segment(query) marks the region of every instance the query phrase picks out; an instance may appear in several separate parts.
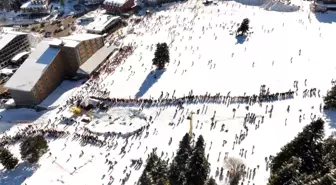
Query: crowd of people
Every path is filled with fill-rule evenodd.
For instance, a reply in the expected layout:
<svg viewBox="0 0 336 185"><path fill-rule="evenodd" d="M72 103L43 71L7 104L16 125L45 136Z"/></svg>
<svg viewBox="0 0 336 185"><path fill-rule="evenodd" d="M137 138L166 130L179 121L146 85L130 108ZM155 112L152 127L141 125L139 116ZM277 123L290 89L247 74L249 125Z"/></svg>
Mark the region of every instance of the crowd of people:
<svg viewBox="0 0 336 185"><path fill-rule="evenodd" d="M50 139L54 139L68 137L66 136L70 135L70 132L61 130L57 130L52 128L44 129L40 129L33 125L27 125L29 126L22 128L24 129L19 129L19 130L16 134L12 136L4 134L0 139L0 147L3 147L7 145L11 145L16 143L22 141L27 138L30 137L38 135L42 135Z"/></svg>
<svg viewBox="0 0 336 185"><path fill-rule="evenodd" d="M29 136L40 134L52 138L62 138L70 135L73 140L79 140L81 144L94 146L106 149L105 159L109 170L101 177L110 176L109 183L113 183L116 179L112 176L113 170L118 163L115 155L111 160L110 153L117 151L122 158L133 150L133 145L137 145L135 149L145 148L145 154L159 149L148 144L143 139L151 139L161 131L153 126L164 107L169 106L176 109L173 121L167 123L174 129L187 119L193 119L189 117L191 110L187 109L189 104L222 104L228 106L232 104L246 104L245 108L246 114L239 132L233 134L229 125L221 122L214 111L213 117L207 115L208 105L204 105L202 110L198 109L194 112L208 118L208 122L196 120L194 129L202 130L210 128L212 134L218 131L225 135L232 135L232 145L225 139L219 139L222 147L226 149L223 158L221 149L218 156L217 164L216 177L223 181L224 170L227 170L227 178L230 174L230 169L225 169L219 161L228 160L230 152L238 148L240 157L245 159L254 154L257 143L253 143L251 148L243 148L239 146L248 138L251 131L260 129L267 119L271 119L274 107L273 102L283 100L291 99L298 95L298 81L293 82L295 91L276 92L272 94L265 85L261 85L259 94L249 95L233 96L230 92L224 95L220 93L214 94L194 95L192 91L187 95L180 97L175 97L175 91L170 94L161 92L160 98L113 98L109 87L114 84L114 80L110 81L106 80L116 69L118 65L123 64L128 57L139 47L144 46L144 42L135 40L118 50L116 54L100 67L97 73L93 74L87 82L60 107L55 117L55 121L50 128L41 129L30 125L21 130L15 136L3 136L0 140L0 147L20 141ZM205 11L195 5L195 7L181 8L176 4L166 11L170 12L177 11L185 12L189 11L195 15L191 20L181 14L172 18L165 15L153 15L131 23L135 30L145 30L135 32L139 37L147 33L154 35L164 28L168 33L171 39L167 41L170 47L176 52L179 57L185 52L190 51L198 57L203 59L201 55L195 53L200 53L201 48L192 44L178 48L177 41L188 43L190 40L204 38L206 32L214 28L227 29L233 32L237 23L233 21L214 24L210 21L214 18L210 18L209 23L199 27L203 30L199 36L195 34L195 25L200 13ZM62 111L68 111L69 107L73 105L80 106L87 97L97 100L103 103L100 109L106 109L117 106L140 107L140 111L145 107L159 107L156 116L150 116L146 119L147 125L139 127L133 131L123 133L116 131L97 132L83 126L81 121L75 118L65 119L62 115ZM140 170L144 163L146 157L140 157L131 161L125 167L123 173L124 177L117 176L122 184L127 184L133 170ZM242 166L244 172L243 179L251 182L259 171L261 164L256 166ZM77 129L71 135L69 131L56 129L58 121L65 121L69 123L75 123ZM320 97L320 91L315 88L303 90L303 97ZM265 112L262 116L252 112L248 107L257 104L265 108ZM175 75L178 69L184 75L190 66L186 68L179 66L181 62L175 59L171 61L171 65L177 65ZM127 68L120 66L120 72L129 72L129 78L135 74L134 67ZM174 150L170 156L167 151L161 151L161 157L165 157L168 161L174 157ZM204 59L208 61L208 66L211 70L216 68L216 62L211 59ZM206 146L208 147L207 158L211 155L212 143L209 138ZM190 36L182 36L177 27L190 34ZM144 66L143 52L140 52L139 61ZM147 50L153 51L155 44L147 45ZM265 156L265 163L267 170L270 156ZM275 29L268 29L263 27L263 32L269 33ZM221 35L214 33L212 37L215 40ZM236 105L233 105L233 118L235 118ZM172 26L165 28L161 25L167 25L173 22ZM218 15L227 13L218 9ZM168 146L172 144L172 137L169 138ZM298 119L305 119L304 112ZM83 132L78 131L77 127L83 127ZM110 38L110 42L116 42L115 38ZM192 67L196 65L194 61L190 61ZM235 53L230 53L231 57L235 57ZM75 171L81 169L76 165ZM83 150L80 156L85 155ZM255 67L254 61L251 67ZM217 123L221 125L217 128ZM70 153L70 158L74 155ZM301 49L298 54L301 55ZM163 145L164 141L159 144Z"/></svg>

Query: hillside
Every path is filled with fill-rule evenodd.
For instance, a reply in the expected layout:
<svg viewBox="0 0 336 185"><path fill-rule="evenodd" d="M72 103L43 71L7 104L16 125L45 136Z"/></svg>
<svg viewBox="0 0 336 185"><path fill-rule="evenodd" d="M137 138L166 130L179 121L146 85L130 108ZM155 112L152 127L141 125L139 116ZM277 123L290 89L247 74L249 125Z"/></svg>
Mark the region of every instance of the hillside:
<svg viewBox="0 0 336 185"><path fill-rule="evenodd" d="M225 184L225 177L219 177L216 171L222 167L225 156L241 157L249 169L258 168L254 179L249 184L266 185L270 173L266 168L265 158L278 152L282 146L292 139L304 126L320 117L326 120L328 135L333 131L334 118L331 112L324 112L319 108L323 106L322 97L331 86L331 81L335 75L334 48L332 47L336 40L334 33L336 23L330 22L334 14L309 14L308 5L304 3L300 10L293 12L266 11L257 6L249 6L230 1L220 2L216 5L203 6L201 2L189 1L185 3L167 5L158 10L152 10L152 16L140 17L142 21L138 24L130 21L124 33L134 27L134 33L126 35L121 41L124 46L129 46L130 50L123 51L110 59L109 63L103 66L98 77L88 80L85 84L77 86L60 98L59 108L37 114L28 110L14 110L1 112L6 129L10 127L3 135L13 136L26 128L25 133L40 129L53 129L66 132L66 136L48 140L50 151L44 155L36 166L21 161L18 167L13 171L0 171L1 185L35 184L64 185L124 184L135 184L140 176L144 166L139 169L130 166L132 160L142 159L144 161L153 148L157 148L157 154L165 159L172 158L183 135L190 130L190 122L187 118L192 111L192 131L196 138L201 133L206 141L206 149L211 165L211 174L217 182ZM90 97L105 99L109 109L89 111L79 116L71 114L71 99ZM164 72L155 70L152 61L156 45L160 42L166 42L170 49L170 62ZM235 31L244 18L250 18L250 33L245 40L236 40ZM18 143L8 146L16 157L20 158ZM84 144L80 135L92 135L94 139L86 137L85 142L100 139L92 144ZM31 120L24 124L7 124L16 120ZM87 123L80 121L87 117L92 117L92 121ZM193 99L186 100L185 96L194 95ZM159 100L151 104L149 99ZM248 185L247 179L243 184ZM213 117L214 124L210 124ZM29 123L34 126L28 128ZM171 137L172 143L168 144ZM243 155L239 154L244 149Z"/></svg>

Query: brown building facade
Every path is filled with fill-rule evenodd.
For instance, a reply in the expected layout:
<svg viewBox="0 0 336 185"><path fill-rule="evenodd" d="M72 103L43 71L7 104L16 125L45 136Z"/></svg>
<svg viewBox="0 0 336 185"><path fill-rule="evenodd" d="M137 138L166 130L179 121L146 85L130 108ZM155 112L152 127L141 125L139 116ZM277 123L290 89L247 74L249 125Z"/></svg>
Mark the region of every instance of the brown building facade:
<svg viewBox="0 0 336 185"><path fill-rule="evenodd" d="M40 103L59 86L65 76L71 77L75 76L79 66L86 62L97 50L104 46L103 37L98 35L89 34L80 38L72 36L61 38L61 40L47 41L42 41L7 83L6 83L5 88L9 89L16 104L26 106L36 105Z"/></svg>

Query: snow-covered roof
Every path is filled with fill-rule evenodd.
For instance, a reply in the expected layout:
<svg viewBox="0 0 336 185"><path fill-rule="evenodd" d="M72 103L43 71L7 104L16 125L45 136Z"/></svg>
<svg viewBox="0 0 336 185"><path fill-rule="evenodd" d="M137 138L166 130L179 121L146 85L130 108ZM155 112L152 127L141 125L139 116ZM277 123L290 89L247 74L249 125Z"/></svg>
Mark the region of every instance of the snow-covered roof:
<svg viewBox="0 0 336 185"><path fill-rule="evenodd" d="M13 40L16 36L21 35L28 34L26 33L21 32L9 31L5 31L2 33L0 33L0 50L4 48L7 44Z"/></svg>
<svg viewBox="0 0 336 185"><path fill-rule="evenodd" d="M75 47L81 42L77 41L64 39L60 38L61 39L55 39L50 42L49 43L49 44L54 46L58 46L62 45L66 47Z"/></svg>
<svg viewBox="0 0 336 185"><path fill-rule="evenodd" d="M1 69L0 72L1 74L5 74L8 75L13 74L13 69L3 68L5 69Z"/></svg>
<svg viewBox="0 0 336 185"><path fill-rule="evenodd" d="M60 50L59 48L51 47L49 47L49 40L44 40L38 44L35 50L31 53L27 59L14 74L4 86L8 89L12 89L24 91L30 91L35 85L40 78L44 71L47 67L54 59L58 54Z"/></svg>
<svg viewBox="0 0 336 185"><path fill-rule="evenodd" d="M71 35L69 36L63 37L60 39L65 40L80 41L90 40L93 39L98 38L103 36L95 34L84 33L82 34Z"/></svg>
<svg viewBox="0 0 336 185"><path fill-rule="evenodd" d="M30 52L25 51L20 53L19 53L12 58L12 61L15 62L21 58L23 56L30 53Z"/></svg>
<svg viewBox="0 0 336 185"><path fill-rule="evenodd" d="M104 60L105 59L110 56L115 49L117 49L117 47L113 46L104 46L101 48L88 59L85 63L81 65L77 71L77 73L83 74L88 76L89 75L98 68L98 67Z"/></svg>
<svg viewBox="0 0 336 185"><path fill-rule="evenodd" d="M21 9L32 8L45 8L48 6L45 4L33 4L32 1L29 1L25 3L21 6Z"/></svg>
<svg viewBox="0 0 336 185"><path fill-rule="evenodd" d="M103 37L100 35L92 34L88 34L86 33L84 34L80 34L72 35L55 39L54 39L48 43L53 46L62 46L60 45L67 47L76 47L82 41L88 40L96 38Z"/></svg>
<svg viewBox="0 0 336 185"><path fill-rule="evenodd" d="M85 15L83 16L78 18L77 21L85 21L94 20L94 17L92 16Z"/></svg>
<svg viewBox="0 0 336 185"><path fill-rule="evenodd" d="M126 3L127 0L105 0L104 3L106 5L121 6Z"/></svg>
<svg viewBox="0 0 336 185"><path fill-rule="evenodd" d="M116 19L117 20L121 18L118 16L106 15L102 15L100 16L95 18L95 20L86 26L86 29L89 30L100 33L102 32L110 26L115 23Z"/></svg>

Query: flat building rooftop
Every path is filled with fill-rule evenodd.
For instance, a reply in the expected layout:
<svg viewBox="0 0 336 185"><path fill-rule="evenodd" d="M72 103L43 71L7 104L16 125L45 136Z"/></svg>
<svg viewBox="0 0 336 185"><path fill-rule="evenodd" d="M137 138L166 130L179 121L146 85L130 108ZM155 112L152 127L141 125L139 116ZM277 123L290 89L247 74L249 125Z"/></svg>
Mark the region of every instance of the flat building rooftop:
<svg viewBox="0 0 336 185"><path fill-rule="evenodd" d="M49 44L50 40L44 40L38 44L36 48L8 81L5 85L5 88L10 89L25 91L27 91L27 92L31 91L42 75L44 71L47 67L54 59L58 54L60 50L59 48L53 47L49 47Z"/></svg>

